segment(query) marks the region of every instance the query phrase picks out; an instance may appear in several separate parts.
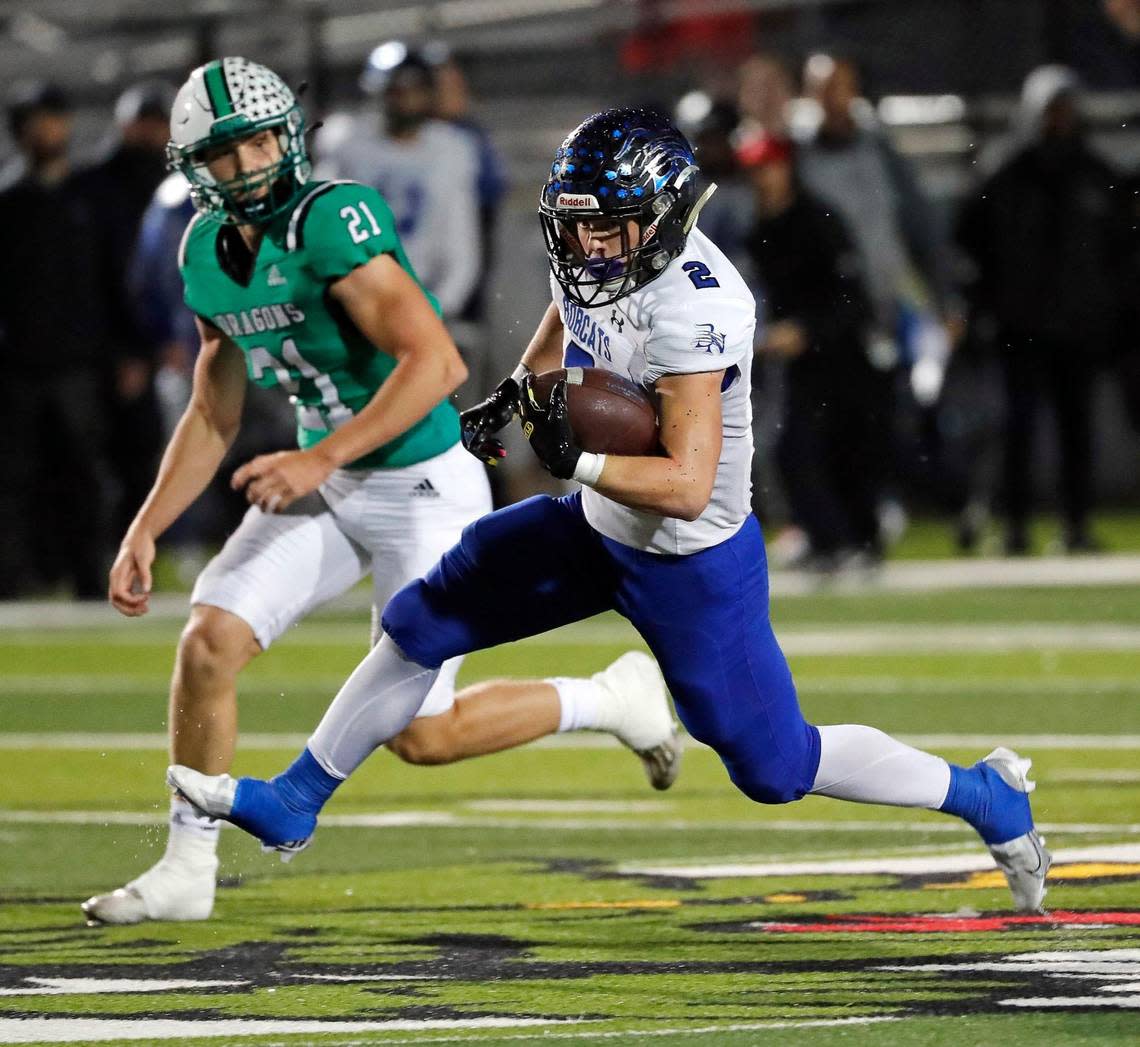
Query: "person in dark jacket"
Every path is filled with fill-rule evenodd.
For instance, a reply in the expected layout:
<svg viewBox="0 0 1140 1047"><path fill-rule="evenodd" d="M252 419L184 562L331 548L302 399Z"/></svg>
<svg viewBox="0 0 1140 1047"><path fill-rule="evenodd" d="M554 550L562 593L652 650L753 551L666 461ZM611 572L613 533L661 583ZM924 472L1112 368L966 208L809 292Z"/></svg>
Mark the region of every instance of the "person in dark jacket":
<svg viewBox="0 0 1140 1047"><path fill-rule="evenodd" d="M96 219L88 202L77 190L68 155L72 126L71 108L65 94L53 84L39 83L17 87L8 104L8 127L21 153L22 165L0 191L0 227L4 233L4 250L0 254L0 357L5 377L6 430L0 472L0 596L24 596L44 583L64 579L78 597L96 599L105 594L106 519L105 474L102 458L106 422L99 367L106 347L106 320L100 282Z"/></svg>
<svg viewBox="0 0 1140 1047"><path fill-rule="evenodd" d="M874 317L859 254L840 219L800 185L794 166L793 147L788 140L763 134L743 141L737 156L755 188L757 216L747 242L762 288L767 314L759 350L786 360L784 430L777 453L796 523L807 532L816 566L827 567L857 559L874 561L881 555L876 509L888 456L892 377L888 372L876 371L867 359L866 338Z"/></svg>
<svg viewBox="0 0 1140 1047"><path fill-rule="evenodd" d="M1090 550L1097 545L1089 530L1093 485L1091 402L1093 377L1111 348L1126 290L1121 284L1127 271L1130 226L1117 174L1087 145L1079 116L1077 78L1063 66L1042 66L1025 80L1013 150L966 204L959 220L958 241L975 267L972 295L976 312L991 316L997 331L996 343L1004 370L1006 409L1003 488L1007 525L1006 548L1011 555L1029 550L1028 525L1032 505L1034 428L1039 404L1048 401L1055 415L1061 452L1060 495L1066 547L1071 551Z"/></svg>
<svg viewBox="0 0 1140 1047"><path fill-rule="evenodd" d="M169 136L169 117L174 90L158 81L135 84L121 95L115 107L116 139L105 156L76 176L76 191L84 197L98 228L100 290L108 326L107 354L101 364L109 414L108 460L116 483L114 532L123 532L149 491L163 440L155 382L157 344L141 328L131 303L128 272L146 207L165 176L165 146Z"/></svg>

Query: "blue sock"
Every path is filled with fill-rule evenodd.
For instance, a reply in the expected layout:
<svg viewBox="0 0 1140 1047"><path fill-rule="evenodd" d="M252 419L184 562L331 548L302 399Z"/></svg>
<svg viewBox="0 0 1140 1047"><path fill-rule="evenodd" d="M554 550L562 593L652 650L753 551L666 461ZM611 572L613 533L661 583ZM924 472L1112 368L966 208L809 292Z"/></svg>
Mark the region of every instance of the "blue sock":
<svg viewBox="0 0 1140 1047"><path fill-rule="evenodd" d="M306 748L288 769L268 782L247 777L239 778L230 817L231 821L269 845L279 845L303 840L312 835L316 828L316 814L343 780L324 771Z"/></svg>
<svg viewBox="0 0 1140 1047"><path fill-rule="evenodd" d="M335 790L344 781L325 771L306 747L289 768L271 779L284 803L294 811L317 814Z"/></svg>
<svg viewBox="0 0 1140 1047"><path fill-rule="evenodd" d="M982 762L968 768L950 764L951 777L948 792L940 810L961 817L975 829L988 845L1005 843L1032 830L1033 824L1028 795L1008 785L995 769Z"/></svg>

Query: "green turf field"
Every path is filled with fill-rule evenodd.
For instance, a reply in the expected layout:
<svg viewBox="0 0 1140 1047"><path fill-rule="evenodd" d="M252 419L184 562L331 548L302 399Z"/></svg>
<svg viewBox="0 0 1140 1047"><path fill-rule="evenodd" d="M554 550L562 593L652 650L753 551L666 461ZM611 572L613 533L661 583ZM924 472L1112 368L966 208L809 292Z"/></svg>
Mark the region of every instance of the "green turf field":
<svg viewBox="0 0 1140 1047"><path fill-rule="evenodd" d="M334 798L312 848L285 866L235 830L222 834L224 883L214 919L204 924L85 928L77 902L136 874L159 856L164 840L164 694L180 623L118 620L54 630L32 623L0 634L0 1043L427 1043L798 1044L1129 1043L1140 1031L1140 590L1125 586L806 596L779 600L773 612L809 716L819 722L868 721L960 761L975 761L996 741L1012 742L1034 758L1036 816L1057 856L1046 917L1009 917L1006 891L971 832L942 814L861 807L813 798L785 808L759 808L733 792L713 753L691 747L678 786L663 795L648 790L636 759L597 736L575 736L586 745L536 746L447 768L412 768L381 752ZM334 612L306 622L250 669L243 683L240 772L271 773L288 761L367 642L364 617ZM614 617L469 659L463 677L591 673L637 639Z"/></svg>

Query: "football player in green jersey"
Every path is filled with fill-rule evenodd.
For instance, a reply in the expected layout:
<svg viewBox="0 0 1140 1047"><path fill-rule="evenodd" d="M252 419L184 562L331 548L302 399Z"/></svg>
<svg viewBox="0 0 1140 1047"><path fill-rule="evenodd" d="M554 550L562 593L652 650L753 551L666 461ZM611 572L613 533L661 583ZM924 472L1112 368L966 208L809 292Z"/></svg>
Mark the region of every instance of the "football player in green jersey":
<svg viewBox="0 0 1140 1047"><path fill-rule="evenodd" d="M408 264L388 206L376 191L355 182L311 182L303 114L288 86L270 69L237 57L211 61L194 72L175 98L168 162L188 179L197 211L179 249L186 301L195 314L201 339L192 398L168 445L152 490L127 531L110 574L109 600L127 617L147 613L156 540L205 488L219 467L239 425L246 381L283 388L295 406L299 448L257 457L234 472L233 486L244 491L251 507L243 521L195 584L190 617L179 644L170 695L172 761L215 775L230 768L237 737L236 679L242 668L309 611L372 572L375 610L406 582L425 573L459 538L462 528L491 509L483 467L459 443L461 421L447 398L466 378L466 368L433 303ZM660 673L649 656L632 651L589 680L491 681L454 693L459 660L448 664L410 725L389 746L411 763L436 764L501 750L559 730L607 730L640 755L654 787L666 788L676 776L680 752ZM176 794L172 799L169 841L161 861L125 886L82 905L92 923L206 919L213 910L218 826Z"/></svg>

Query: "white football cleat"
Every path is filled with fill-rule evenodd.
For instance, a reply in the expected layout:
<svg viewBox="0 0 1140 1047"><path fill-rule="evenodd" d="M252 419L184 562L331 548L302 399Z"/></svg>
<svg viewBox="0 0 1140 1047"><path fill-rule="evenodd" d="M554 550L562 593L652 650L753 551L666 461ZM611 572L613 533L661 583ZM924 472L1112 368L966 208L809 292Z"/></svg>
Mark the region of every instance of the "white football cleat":
<svg viewBox="0 0 1140 1047"><path fill-rule="evenodd" d="M611 701L604 715L608 730L640 757L651 785L656 790L668 789L679 775L682 750L682 742L670 709L664 680L655 660L641 651L630 651L621 656L605 669L595 674L591 678Z"/></svg>
<svg viewBox="0 0 1140 1047"><path fill-rule="evenodd" d="M186 766L174 764L168 767L166 779L167 783L203 814L212 818L228 818L233 807L237 781L228 774L207 775Z"/></svg>
<svg viewBox="0 0 1140 1047"><path fill-rule="evenodd" d="M106 894L95 895L80 905L90 927L102 924L134 924L149 920L164 921L198 921L210 918L214 903L218 862L216 855L203 855L192 863L174 859L169 854L143 874L123 887Z"/></svg>
<svg viewBox="0 0 1140 1047"><path fill-rule="evenodd" d="M1026 833L1004 843L988 845L991 853L1006 878L1013 897L1016 910L1025 913L1044 913L1043 902L1046 892L1045 880L1053 858L1035 828ZM1027 778L1033 762L1006 748L998 747L981 761L990 766L1010 788L1027 795L1036 788L1036 784Z"/></svg>

